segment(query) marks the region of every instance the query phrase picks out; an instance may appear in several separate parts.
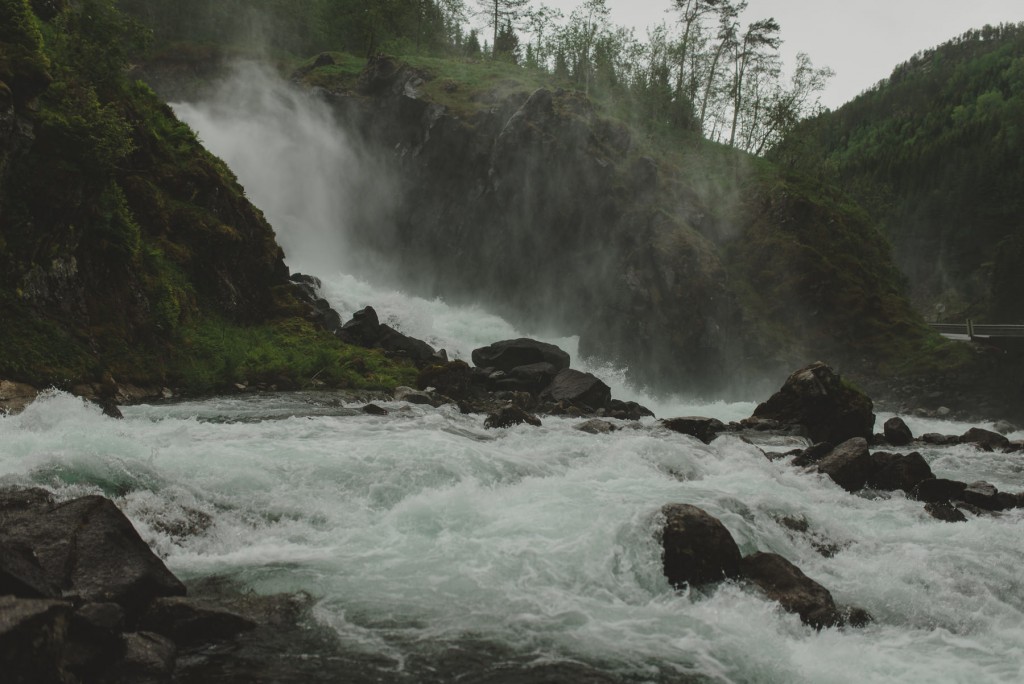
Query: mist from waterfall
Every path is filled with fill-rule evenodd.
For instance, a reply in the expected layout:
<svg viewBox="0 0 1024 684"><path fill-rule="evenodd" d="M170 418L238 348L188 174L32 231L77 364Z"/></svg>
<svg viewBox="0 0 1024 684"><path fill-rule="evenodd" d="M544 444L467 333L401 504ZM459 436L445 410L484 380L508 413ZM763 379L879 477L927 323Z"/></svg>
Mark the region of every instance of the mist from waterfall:
<svg viewBox="0 0 1024 684"><path fill-rule="evenodd" d="M294 86L263 65L247 62L237 64L212 88L212 95L200 102L172 104L175 113L195 130L203 145L226 162L239 179L251 201L262 210L274 228L291 271L316 275L323 283L323 294L344 319L367 305L373 306L384 323L448 352L450 357L469 360L472 350L499 340L528 336L555 344L570 352L574 367L596 373L611 387L615 398L640 401L661 416L686 414L696 401L677 397L653 398L627 380L625 368L584 363L578 356L578 336L553 337L541 331L517 330L511 323L477 305L450 305L440 299L425 299L400 288L386 256L354 248L356 231L391 231L393 203L399 192L383 161L346 132L339 123L329 103L321 95ZM734 420L750 414L751 404L718 404L723 417Z"/></svg>

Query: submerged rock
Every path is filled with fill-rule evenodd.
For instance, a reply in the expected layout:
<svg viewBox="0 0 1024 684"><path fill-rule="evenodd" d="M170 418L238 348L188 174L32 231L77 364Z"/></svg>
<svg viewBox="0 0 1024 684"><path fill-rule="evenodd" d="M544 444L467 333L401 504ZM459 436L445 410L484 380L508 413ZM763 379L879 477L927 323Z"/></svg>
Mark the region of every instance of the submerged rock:
<svg viewBox="0 0 1024 684"><path fill-rule="evenodd" d="M710 444L720 432L726 430L726 425L719 419L699 417L678 417L680 418L665 419L660 422L670 430L695 437L706 444Z"/></svg>
<svg viewBox="0 0 1024 684"><path fill-rule="evenodd" d="M618 428L613 424L607 421L598 419L591 419L574 426L574 429L591 434L607 434L616 431Z"/></svg>
<svg viewBox="0 0 1024 684"><path fill-rule="evenodd" d="M798 614L803 622L818 629L843 624L843 615L837 607L830 592L819 583L809 578L796 566L778 554L761 552L756 552L741 559L741 575L761 590L769 598L778 602L785 610Z"/></svg>
<svg viewBox="0 0 1024 684"><path fill-rule="evenodd" d="M872 439L875 419L872 400L864 394L844 381L832 368L821 362L816 362L792 373L779 391L755 409L752 418L772 420L784 425L800 425L814 442L826 441L838 444L855 437L860 437L868 440Z"/></svg>
<svg viewBox="0 0 1024 684"><path fill-rule="evenodd" d="M511 427L511 426L525 423L537 427L541 427L541 421L535 416L516 406L509 406L487 416L484 422L484 427L487 429Z"/></svg>
<svg viewBox="0 0 1024 684"><path fill-rule="evenodd" d="M949 503L943 502L932 502L925 505L924 510L932 517L945 522L966 522L967 520L963 513Z"/></svg>
<svg viewBox="0 0 1024 684"><path fill-rule="evenodd" d="M738 576L740 569L741 554L732 536L722 523L702 509L688 504L668 504L661 509L665 519L662 531L663 559L663 572L672 586L679 588L689 585L696 586Z"/></svg>

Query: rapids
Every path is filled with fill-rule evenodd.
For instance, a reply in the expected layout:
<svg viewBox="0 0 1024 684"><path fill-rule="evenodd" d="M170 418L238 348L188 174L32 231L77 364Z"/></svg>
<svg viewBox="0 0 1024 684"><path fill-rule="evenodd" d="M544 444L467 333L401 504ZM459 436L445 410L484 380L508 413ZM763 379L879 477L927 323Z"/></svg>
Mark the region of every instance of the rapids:
<svg viewBox="0 0 1024 684"><path fill-rule="evenodd" d="M605 435L582 434L569 418L545 417L543 426L484 431L481 416L463 415L455 409L382 402L388 416L367 416L327 394L250 395L193 402L124 407L125 421L114 421L79 399L53 391L18 415L0 418L0 483L44 486L63 498L101 492L113 498L176 574L186 581L226 576L259 593L306 591L316 598L315 618L336 633L345 667L322 666L316 681L533 681L538 667L573 667L563 680L595 681L834 682L1018 682L1024 674L1024 607L1022 510L951 525L934 520L901 493L850 495L826 479L765 458L756 447L727 435L708 446L650 423ZM832 591L838 603L864 606L877 620L865 629L814 631L742 586L728 582L707 593L675 593L661 574L657 511L667 502L691 502L723 520L745 553L766 549L782 554ZM987 479L1013 491L1024 488L1020 456L991 456L964 446L925 451L937 476ZM807 520L809 533L794 534L778 521L785 517ZM211 522L200 534L180 535L199 512ZM815 551L817 541L840 548L830 559ZM949 433L967 426L946 424Z"/></svg>
<svg viewBox="0 0 1024 684"><path fill-rule="evenodd" d="M900 492L848 494L826 478L767 460L757 447L728 434L707 445L646 421L603 436L579 432L570 418L543 417L543 426L484 431L481 418L457 410L379 401L389 415L372 417L357 410L363 403L326 393L260 394L124 407L124 421L109 420L98 408L60 392L47 392L21 414L0 417L0 485L41 485L62 498L100 492L114 499L174 573L189 583L222 576L258 593L307 592L315 599L314 619L334 640L329 658L293 644L289 660L269 658L262 681L383 682L814 682L1024 682L1024 540L1021 509L951 525L934 520ZM227 82L220 98L175 109L236 172L251 198L274 223L292 268L320 276L326 296L343 316L372 303L387 321L464 359L475 346L525 333L486 311L417 298L387 283L344 270L359 256L346 253L346 201L353 201L352 164L371 163L338 131L323 104L248 66L243 79ZM662 576L657 511L669 502L694 503L724 521L745 554L758 550L780 553L830 590L838 603L865 607L876 619L868 628L813 630L740 584L727 582L707 592L675 592ZM1024 490L1024 459L957 446L923 450L937 477L989 481L1008 492ZM641 400L661 417L707 414L727 421L749 416L755 404L705 404L673 398L657 402L625 383L615 369L597 368L619 398ZM912 430L959 434L967 425L909 421ZM807 521L808 533L795 533L779 522L786 517ZM575 339L544 337L574 353ZM799 445L791 442L761 445L779 452ZM836 546L831 558L816 551L823 543Z"/></svg>

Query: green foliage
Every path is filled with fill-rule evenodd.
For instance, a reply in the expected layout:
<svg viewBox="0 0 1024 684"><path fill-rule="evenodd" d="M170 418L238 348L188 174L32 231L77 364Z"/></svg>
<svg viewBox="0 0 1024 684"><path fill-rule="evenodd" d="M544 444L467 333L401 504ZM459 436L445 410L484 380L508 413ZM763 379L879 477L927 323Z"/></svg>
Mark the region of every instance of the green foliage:
<svg viewBox="0 0 1024 684"><path fill-rule="evenodd" d="M70 333L65 327L45 316L41 316L18 297L16 293L0 288L0 319L3 323L0 327L0 377L28 383L41 387L49 385L68 386L73 381L89 375L96 363L85 340Z"/></svg>
<svg viewBox="0 0 1024 684"><path fill-rule="evenodd" d="M36 19L30 8L28 0L0 0L0 97L7 92L22 100L27 100L36 95L49 83L50 77L48 73L50 63L43 51L42 37Z"/></svg>
<svg viewBox="0 0 1024 684"><path fill-rule="evenodd" d="M934 49L919 54L895 69L890 78L836 111L803 123L772 156L796 172L825 178L845 186L885 228L893 242L898 263L909 278L916 302L930 315L937 314L952 320L993 318L1011 313L1006 304L1016 293L1010 277L997 277L990 267L1019 231L1024 208L1024 89L1024 24L995 26L972 31Z"/></svg>
<svg viewBox="0 0 1024 684"><path fill-rule="evenodd" d="M258 326L244 327L227 323L221 319L205 317L184 332L181 346L176 350L171 374L186 390L194 392L209 392L226 388L236 383L278 383L283 380L302 386L308 385L314 378L330 386L350 388L386 388L415 382L416 369L410 365L400 365L386 359L380 351L345 345L329 334L298 318L294 318Z"/></svg>

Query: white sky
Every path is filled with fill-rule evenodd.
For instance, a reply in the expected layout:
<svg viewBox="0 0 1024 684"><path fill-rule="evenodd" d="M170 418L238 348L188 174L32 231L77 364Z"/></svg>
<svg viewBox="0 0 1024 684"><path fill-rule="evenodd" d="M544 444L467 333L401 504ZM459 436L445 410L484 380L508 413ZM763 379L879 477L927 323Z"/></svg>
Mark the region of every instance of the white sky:
<svg viewBox="0 0 1024 684"><path fill-rule="evenodd" d="M1024 0L749 0L744 23L773 16L781 25L782 53L788 70L798 52L806 52L816 66L830 66L836 73L822 97L824 106L836 108L889 75L896 65L905 61L918 51L936 46L968 30L990 24L1024 21ZM646 27L664 20L674 22L674 15L664 13L673 4L671 0L607 0L614 24L637 27L636 37L644 39ZM533 0L534 7L544 4L561 9L567 16L582 0Z"/></svg>

